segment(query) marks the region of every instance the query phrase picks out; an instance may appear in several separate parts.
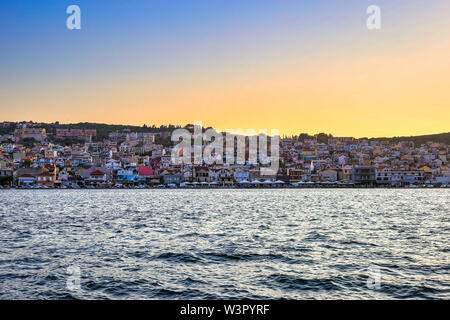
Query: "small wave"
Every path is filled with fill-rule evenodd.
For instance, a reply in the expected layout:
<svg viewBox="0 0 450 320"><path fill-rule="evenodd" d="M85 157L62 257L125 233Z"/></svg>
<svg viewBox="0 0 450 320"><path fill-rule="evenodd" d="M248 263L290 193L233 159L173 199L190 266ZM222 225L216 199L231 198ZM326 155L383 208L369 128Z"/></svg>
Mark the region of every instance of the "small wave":
<svg viewBox="0 0 450 320"><path fill-rule="evenodd" d="M403 284L403 285L392 283L388 283L382 282L380 290L382 293L386 294L395 299L434 299L439 294L443 292L438 289L424 285L418 286L409 285Z"/></svg>
<svg viewBox="0 0 450 320"><path fill-rule="evenodd" d="M200 262L201 259L195 255L186 253L178 253L166 252L168 253L163 253L156 256L151 257L150 260L163 260L178 263L196 263Z"/></svg>
<svg viewBox="0 0 450 320"><path fill-rule="evenodd" d="M267 281L270 283L274 283L280 285L283 289L298 290L311 290L315 291L324 290L341 290L340 286L334 283L332 279L328 278L315 278L307 279L293 276L284 274L273 274L267 277Z"/></svg>
<svg viewBox="0 0 450 320"><path fill-rule="evenodd" d="M320 233L316 231L312 231L303 239L306 241L324 241L329 240L329 238L328 236L324 234L320 234Z"/></svg>
<svg viewBox="0 0 450 320"><path fill-rule="evenodd" d="M210 260L217 261L271 261L275 260L289 263L293 263L297 261L280 254L259 254L255 253L241 254L236 254L221 253L209 252L207 253L202 253L202 256Z"/></svg>
<svg viewBox="0 0 450 320"><path fill-rule="evenodd" d="M366 242L362 242L355 240L340 240L339 243L345 245L353 245L364 246L368 246L377 247L377 245L372 243Z"/></svg>

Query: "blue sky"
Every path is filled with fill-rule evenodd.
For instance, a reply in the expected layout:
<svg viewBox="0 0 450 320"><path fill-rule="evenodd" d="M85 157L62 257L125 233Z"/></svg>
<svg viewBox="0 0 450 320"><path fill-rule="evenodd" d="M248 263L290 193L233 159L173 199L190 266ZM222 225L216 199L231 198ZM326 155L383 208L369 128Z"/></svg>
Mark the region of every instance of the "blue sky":
<svg viewBox="0 0 450 320"><path fill-rule="evenodd" d="M251 126L278 127L282 133L299 129L357 135L375 134L384 135L438 132L446 127L442 120L443 106L447 105L445 87L440 79L444 79L448 54L436 48L447 48L449 3L445 0L324 0L320 1L268 0L171 0L85 0L2 0L0 7L0 108L6 120L23 120L24 114L37 121L87 121L142 124L143 120L157 124L172 122L180 124L201 120L220 129ZM366 29L366 7L375 3L382 8L382 30L372 33ZM66 29L66 7L75 3L81 7L82 30ZM398 129L393 129L398 118L407 109L412 110L427 108L431 111L430 118L411 118L408 124ZM361 125L357 115L374 109L375 101L382 108L371 115L375 119L371 128ZM343 107L350 115L339 124L335 120ZM437 83L424 83L425 79L439 79ZM392 118L384 118L393 109ZM375 85L376 100L371 94Z"/></svg>

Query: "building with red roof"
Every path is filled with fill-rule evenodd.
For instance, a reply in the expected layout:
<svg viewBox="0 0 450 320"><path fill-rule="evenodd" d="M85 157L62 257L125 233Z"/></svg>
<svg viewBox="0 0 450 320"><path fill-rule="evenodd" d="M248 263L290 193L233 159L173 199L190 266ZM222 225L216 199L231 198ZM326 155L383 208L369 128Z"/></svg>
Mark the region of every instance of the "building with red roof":
<svg viewBox="0 0 450 320"><path fill-rule="evenodd" d="M138 175L141 177L153 177L154 175L154 170L145 166L142 166L138 167Z"/></svg>

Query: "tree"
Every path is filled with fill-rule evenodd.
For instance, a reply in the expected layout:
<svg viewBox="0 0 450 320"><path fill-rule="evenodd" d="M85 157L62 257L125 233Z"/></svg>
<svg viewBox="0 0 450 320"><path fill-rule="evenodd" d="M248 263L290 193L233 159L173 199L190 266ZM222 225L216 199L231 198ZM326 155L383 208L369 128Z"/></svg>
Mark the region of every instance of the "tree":
<svg viewBox="0 0 450 320"><path fill-rule="evenodd" d="M319 143L327 143L329 138L330 138L334 137L330 134L322 133L320 133L316 135L316 138Z"/></svg>
<svg viewBox="0 0 450 320"><path fill-rule="evenodd" d="M26 168L27 168L31 167L31 163L32 164L30 160L26 159L28 160L25 160L22 162L22 166Z"/></svg>
<svg viewBox="0 0 450 320"><path fill-rule="evenodd" d="M23 139L22 140L22 144L27 148L31 148L35 145L33 144L37 141L33 138L25 138Z"/></svg>

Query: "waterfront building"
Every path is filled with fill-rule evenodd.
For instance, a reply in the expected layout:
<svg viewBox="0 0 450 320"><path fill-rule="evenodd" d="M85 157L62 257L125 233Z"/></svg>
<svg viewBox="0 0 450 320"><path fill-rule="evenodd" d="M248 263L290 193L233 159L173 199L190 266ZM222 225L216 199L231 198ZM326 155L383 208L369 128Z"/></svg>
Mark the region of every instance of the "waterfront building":
<svg viewBox="0 0 450 320"><path fill-rule="evenodd" d="M181 181L181 174L177 173L173 173L175 174L167 174L161 175L162 181L162 183L167 184L165 185L172 184L179 185Z"/></svg>
<svg viewBox="0 0 450 320"><path fill-rule="evenodd" d="M205 166L194 166L192 172L192 178L194 182L211 182L211 177L209 168Z"/></svg>
<svg viewBox="0 0 450 320"><path fill-rule="evenodd" d="M320 172L320 175L321 181L336 181L338 180L338 176L339 170L337 169L325 169Z"/></svg>
<svg viewBox="0 0 450 320"><path fill-rule="evenodd" d="M16 183L20 186L28 185L34 185L36 181L36 179L33 175L24 173L25 174L21 174L17 177L18 183Z"/></svg>
<svg viewBox="0 0 450 320"><path fill-rule="evenodd" d="M388 169L388 170L377 171L377 175L376 179L378 185L403 186L409 184L416 184L423 183L425 179L425 175L424 171L418 170L392 170Z"/></svg>
<svg viewBox="0 0 450 320"><path fill-rule="evenodd" d="M95 170L91 172L90 172L89 176L85 178L85 183L89 185L94 185L103 184L107 182L108 181L108 177L106 173L104 171L100 170Z"/></svg>
<svg viewBox="0 0 450 320"><path fill-rule="evenodd" d="M370 166L355 166L352 170L352 182L356 184L373 185L377 184L376 183L376 170L374 167Z"/></svg>
<svg viewBox="0 0 450 320"><path fill-rule="evenodd" d="M42 172L44 173L39 174L35 177L36 179L35 183L39 186L54 187L56 179L56 173Z"/></svg>

